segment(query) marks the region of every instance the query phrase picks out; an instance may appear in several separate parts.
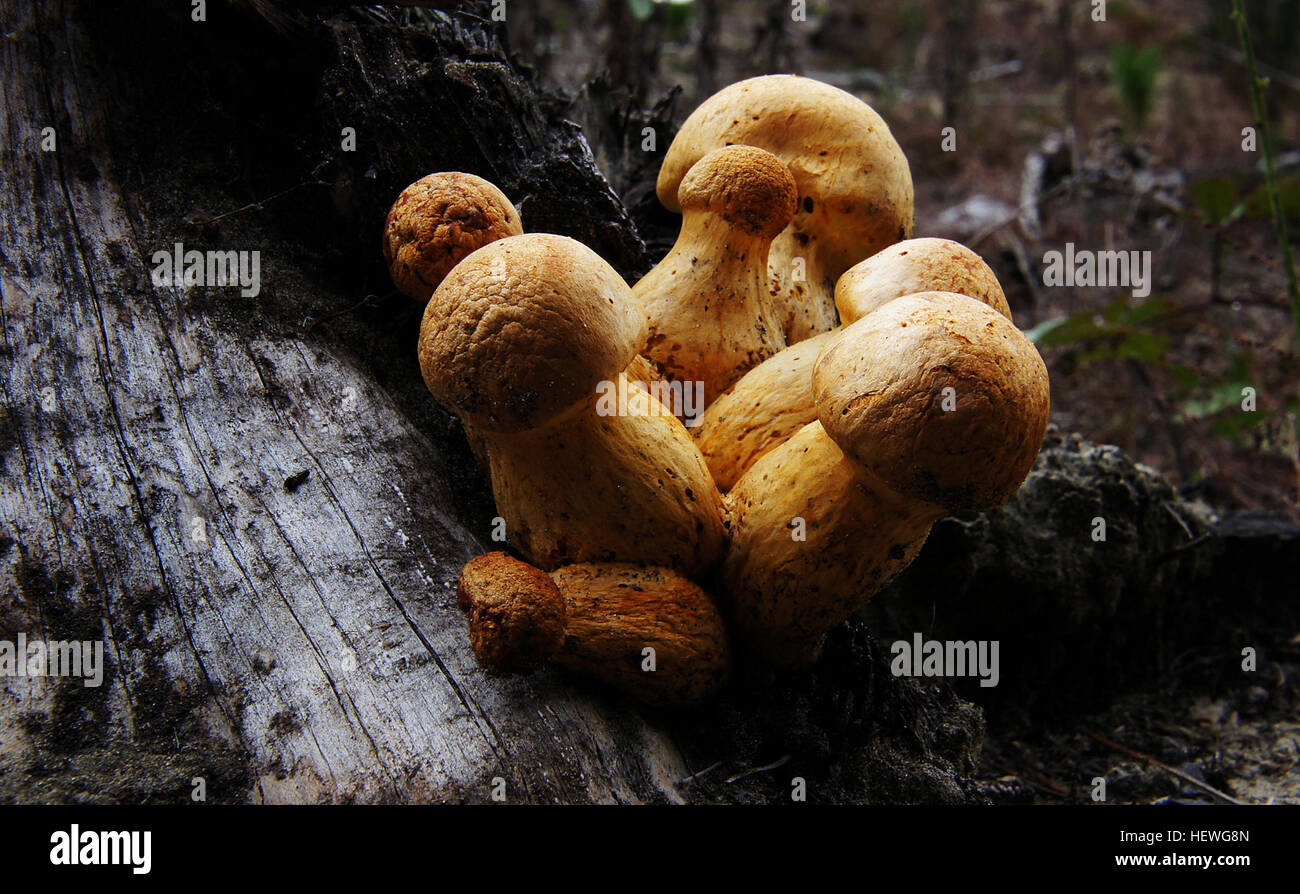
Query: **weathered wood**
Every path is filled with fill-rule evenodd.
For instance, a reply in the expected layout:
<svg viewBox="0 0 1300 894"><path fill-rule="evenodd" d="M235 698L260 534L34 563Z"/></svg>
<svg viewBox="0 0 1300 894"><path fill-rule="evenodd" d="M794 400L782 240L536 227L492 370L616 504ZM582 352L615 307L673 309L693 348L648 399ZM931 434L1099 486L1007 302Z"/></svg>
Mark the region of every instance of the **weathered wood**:
<svg viewBox="0 0 1300 894"><path fill-rule="evenodd" d="M0 5L4 177L0 200L3 229L4 472L0 487L6 637L20 628L52 638L106 639L113 668L99 691L68 681L9 681L0 706L4 797L19 800L180 800L188 797L193 777L206 777L208 798L221 801L487 799L491 777L503 776L514 800L677 800L674 781L692 773L666 735L627 710L559 684L551 674L498 680L482 673L466 650L451 588L461 562L484 547L455 513L452 489L471 479L467 458L444 446L445 433L411 421L367 367L386 362L410 381L414 352L372 358L303 325L310 313L355 304L344 283L315 280L258 213L230 217L211 241L177 227L186 202L236 196L177 194L175 208L151 207L207 160L176 158L176 183L133 184L112 148L121 107L83 7L7 0ZM151 288L151 253L176 241L198 248L261 248L264 291L253 299L228 289ZM40 152L41 128L57 130L58 152ZM162 29L204 28L173 13ZM362 25L340 27L340 42L354 40ZM291 491L284 482L305 470L310 476ZM384 349L415 339L409 328Z"/></svg>

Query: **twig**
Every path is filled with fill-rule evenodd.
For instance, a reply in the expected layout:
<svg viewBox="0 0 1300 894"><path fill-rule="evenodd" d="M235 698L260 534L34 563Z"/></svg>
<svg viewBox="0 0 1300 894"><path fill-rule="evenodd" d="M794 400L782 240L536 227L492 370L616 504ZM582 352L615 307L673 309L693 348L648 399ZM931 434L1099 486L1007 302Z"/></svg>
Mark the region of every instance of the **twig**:
<svg viewBox="0 0 1300 894"><path fill-rule="evenodd" d="M695 781L699 779L721 766L723 762L719 761L706 768L685 778L678 781L676 785L684 785Z"/></svg>
<svg viewBox="0 0 1300 894"><path fill-rule="evenodd" d="M250 203L238 208L225 212L214 217L207 218L202 222L206 225L211 224L233 215L255 209L260 209L266 204L304 187L315 185L325 185L324 181L317 180L303 182L263 199Z"/></svg>
<svg viewBox="0 0 1300 894"><path fill-rule="evenodd" d="M771 764L760 767L750 769L725 780L728 785L739 780L758 773L765 772L776 769L788 763L791 756L787 754Z"/></svg>
<svg viewBox="0 0 1300 894"><path fill-rule="evenodd" d="M973 236L966 244L973 250L983 241L1005 226L1018 221L1021 215L1021 209L1019 205L1012 213L990 224ZM1055 186L1039 195L1039 205L1064 193L1074 178L1068 177Z"/></svg>
<svg viewBox="0 0 1300 894"><path fill-rule="evenodd" d="M1249 75L1251 96L1259 131L1258 135L1264 156L1266 186L1274 219L1274 226L1283 261L1297 341L1300 341L1300 285L1297 281L1297 274L1287 230L1286 216L1282 206L1277 181L1270 134L1263 98L1263 89L1269 81L1259 77L1243 1L1233 0L1232 18L1236 24Z"/></svg>
<svg viewBox="0 0 1300 894"><path fill-rule="evenodd" d="M1223 803L1239 806L1246 806L1244 802L1238 800L1203 781L1198 779L1159 760L1113 741L1091 730L1083 730L1084 734L1104 745L1166 771L1183 781L1200 789Z"/></svg>
<svg viewBox="0 0 1300 894"><path fill-rule="evenodd" d="M1276 67L1257 61L1258 70L1271 80L1275 81L1293 90L1300 91L1300 79L1290 73ZM1242 51L1216 41L1204 37L1199 42L1239 65L1246 65L1246 60Z"/></svg>
<svg viewBox="0 0 1300 894"><path fill-rule="evenodd" d="M317 326L321 324L342 316L352 313L364 306L373 299L380 297L373 294L368 294L354 305L322 315L313 319L304 330L303 334L307 335L313 332Z"/></svg>
<svg viewBox="0 0 1300 894"><path fill-rule="evenodd" d="M994 764L1000 771L1018 777L1027 775L1033 778L1026 781L1028 785L1045 791L1057 797L1066 798L1070 797L1070 790L1062 784L1041 772L1029 766L1018 768L1003 760L994 760Z"/></svg>

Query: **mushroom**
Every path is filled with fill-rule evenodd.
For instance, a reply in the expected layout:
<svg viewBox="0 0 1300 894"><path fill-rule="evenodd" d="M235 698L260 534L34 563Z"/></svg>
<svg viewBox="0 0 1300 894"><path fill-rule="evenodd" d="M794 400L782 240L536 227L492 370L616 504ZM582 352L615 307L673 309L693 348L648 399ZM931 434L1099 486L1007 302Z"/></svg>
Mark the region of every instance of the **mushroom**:
<svg viewBox="0 0 1300 894"><path fill-rule="evenodd" d="M666 153L657 182L658 198L668 210L679 211L678 188L690 169L710 152L725 145L742 144L769 150L787 164L797 186L799 199L795 219L773 242L767 261L773 286L774 307L789 345L833 328L837 322L832 292L835 281L849 267L885 247L910 236L913 228L913 186L907 161L882 118L865 103L846 92L815 80L791 75L770 75L743 80L717 92L688 116Z"/></svg>
<svg viewBox="0 0 1300 894"><path fill-rule="evenodd" d="M457 588L457 605L468 614L470 642L477 661L487 668L516 672L529 670L551 657L563 646L567 619L565 601L549 575L531 565L512 558L500 551L471 559L462 569Z"/></svg>
<svg viewBox="0 0 1300 894"><path fill-rule="evenodd" d="M886 248L847 270L835 284L834 299L841 318L847 325L879 307L902 296L929 291L952 292L979 300L1011 320L1012 314L1003 290L994 273L978 254L961 243L943 238L925 237L902 241Z"/></svg>
<svg viewBox="0 0 1300 894"><path fill-rule="evenodd" d="M839 336L840 328L793 345L755 367L708 407L694 432L718 486L726 492L754 462L817 417L810 376L817 357ZM883 304L906 295L929 291L954 292L980 300L1010 319L1011 312L994 273L976 253L957 242L932 237L900 241L846 271L836 285L835 299L842 319L849 325Z"/></svg>
<svg viewBox="0 0 1300 894"><path fill-rule="evenodd" d="M646 339L646 320L624 280L592 250L570 238L546 234L528 234L500 239L473 252L448 274L426 307L417 348L424 380L435 397L481 432L488 446L493 494L509 538L530 561L548 570L569 562L626 561L671 567L688 574L700 573L717 561L724 539L720 497L699 450L683 425L645 392L629 385L624 371ZM608 407L605 398L616 391L620 401Z"/></svg>
<svg viewBox="0 0 1300 894"><path fill-rule="evenodd" d="M549 575L504 553L494 552L472 559L461 572L457 600L470 615L470 635L476 657L489 668L529 669L544 657L567 669L602 681L642 701L659 706L685 706L714 695L728 677L732 663L723 621L707 594L695 584L670 569L619 563L567 564Z"/></svg>
<svg viewBox="0 0 1300 894"><path fill-rule="evenodd" d="M493 184L475 175L461 172L441 172L425 176L403 190L389 212L384 227L383 252L391 278L400 291L422 304L426 302L445 276L459 261L482 245L523 232L520 216L508 198Z"/></svg>
<svg viewBox="0 0 1300 894"><path fill-rule="evenodd" d="M852 614L916 556L933 523L946 514L982 511L1007 501L1026 476L1041 445L1048 419L1049 392L1046 368L1034 347L1007 318L987 305L966 296L932 292L897 298L848 327L816 362L812 382L818 418L754 464L729 493L731 542L722 570L724 604L735 636L775 663L794 667L815 659L826 631Z"/></svg>
<svg viewBox="0 0 1300 894"><path fill-rule="evenodd" d="M671 251L632 289L646 310L649 326L646 356L671 380L703 383L706 403L727 389L748 370L786 346L781 323L772 313L767 270L768 251L773 238L790 222L795 212L796 187L785 164L771 153L749 146L728 146L706 154L681 181L675 193L683 215L682 231Z"/></svg>

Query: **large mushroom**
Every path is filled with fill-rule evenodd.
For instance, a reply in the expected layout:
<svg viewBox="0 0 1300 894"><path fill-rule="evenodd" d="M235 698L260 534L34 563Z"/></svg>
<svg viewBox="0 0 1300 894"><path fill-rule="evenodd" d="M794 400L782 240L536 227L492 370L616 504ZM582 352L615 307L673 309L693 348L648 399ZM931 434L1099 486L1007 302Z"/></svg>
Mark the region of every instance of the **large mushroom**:
<svg viewBox="0 0 1300 894"><path fill-rule="evenodd" d="M1048 420L1049 392L1046 369L1036 349L1004 315L969 296L930 292L895 299L853 324L819 357L812 377L818 418L752 466L729 493L731 544L722 569L722 591L734 635L777 665L799 665L815 659L826 631L862 606L916 556L933 523L946 514L990 509L1009 499L1027 474L1040 448Z"/></svg>
<svg viewBox="0 0 1300 894"><path fill-rule="evenodd" d="M644 391L630 386L624 372L646 340L646 318L620 275L593 251L572 238L545 234L528 234L501 239L471 253L446 276L425 309L418 346L421 370L433 396L476 428L487 442L494 498L510 539L530 561L548 570L568 562L627 561L675 568L687 574L705 571L719 555L724 539L720 497L697 446L681 422Z"/></svg>
<svg viewBox="0 0 1300 894"><path fill-rule="evenodd" d="M657 182L658 198L667 209L681 211L677 190L690 169L705 155L723 146L741 144L763 148L787 163L800 195L794 220L773 240L768 261L774 292L774 306L789 345L833 328L837 322L832 293L836 280L849 267L891 244L911 236L913 224L913 187L908 163L885 122L870 106L845 91L812 79L790 75L768 75L738 82L711 96L687 118L667 151Z"/></svg>

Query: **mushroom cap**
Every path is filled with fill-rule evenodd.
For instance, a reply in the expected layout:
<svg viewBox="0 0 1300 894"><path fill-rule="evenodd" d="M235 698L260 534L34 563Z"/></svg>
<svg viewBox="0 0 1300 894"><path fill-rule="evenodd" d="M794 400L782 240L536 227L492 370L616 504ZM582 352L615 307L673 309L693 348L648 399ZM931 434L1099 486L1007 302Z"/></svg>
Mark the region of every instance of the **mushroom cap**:
<svg viewBox="0 0 1300 894"><path fill-rule="evenodd" d="M883 119L872 108L849 93L813 79L790 75L767 75L740 81L714 94L688 116L666 153L656 187L661 203L670 210L679 211L678 188L690 169L711 150L736 143L769 150L787 164L798 189L799 206L791 226L797 235L816 236L818 255L827 274L834 276L883 247L910 236L913 224L913 186L907 160Z"/></svg>
<svg viewBox="0 0 1300 894"><path fill-rule="evenodd" d="M591 249L571 238L547 234L528 234L504 238L476 250L450 271L425 308L418 346L422 374L431 392L443 404L479 428L501 434L537 428L587 400L595 400L599 382L616 378L643 346L647 337L646 317L623 278Z"/></svg>
<svg viewBox="0 0 1300 894"><path fill-rule="evenodd" d="M424 177L404 189L388 213L384 229L383 252L392 280L400 291L417 301L426 302L448 272L469 253L490 242L523 232L520 216L511 201L493 184L475 175L461 172L439 172Z"/></svg>
<svg viewBox="0 0 1300 894"><path fill-rule="evenodd" d="M1006 502L1027 475L1045 436L1049 412L1049 386L1046 368L1033 344L1002 314L968 296L929 291L896 299L845 328L840 338L824 351L813 369L813 392L819 419L834 443L878 480L897 492L954 512L980 511Z"/></svg>
<svg viewBox="0 0 1300 894"><path fill-rule="evenodd" d="M1012 315L1004 293L994 273L977 253L958 242L941 238L915 238L891 245L846 271L836 283L834 299L841 318L848 325L888 302L907 295L928 291L949 292L968 296L988 305L1011 320Z"/></svg>
<svg viewBox="0 0 1300 894"><path fill-rule="evenodd" d="M677 195L682 211L709 211L717 214L734 227L756 236L771 240L787 226L795 214L797 189L787 166L772 153L750 146L735 145L713 150L698 161L682 180Z"/></svg>
<svg viewBox="0 0 1300 894"><path fill-rule="evenodd" d="M555 654L563 646L566 628L566 602L552 578L540 569L498 551L476 557L464 566L458 581L457 598L459 607L469 615L470 641L477 659L483 666L507 670L527 670Z"/></svg>

